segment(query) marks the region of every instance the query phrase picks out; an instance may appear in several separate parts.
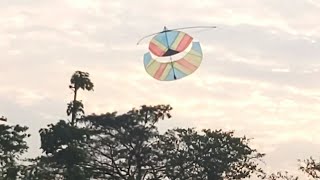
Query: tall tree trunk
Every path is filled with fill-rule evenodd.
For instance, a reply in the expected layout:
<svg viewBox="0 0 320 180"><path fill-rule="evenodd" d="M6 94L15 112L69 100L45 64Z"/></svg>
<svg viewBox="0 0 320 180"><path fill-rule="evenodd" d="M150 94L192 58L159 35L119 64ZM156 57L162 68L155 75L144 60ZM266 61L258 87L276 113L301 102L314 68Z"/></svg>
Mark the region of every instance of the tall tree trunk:
<svg viewBox="0 0 320 180"><path fill-rule="evenodd" d="M77 91L78 89L76 83L75 86L74 95L73 104L73 108L71 120L71 125L74 126L75 124L76 115L77 109L74 108L77 96Z"/></svg>
<svg viewBox="0 0 320 180"><path fill-rule="evenodd" d="M141 164L141 160L140 155L138 155L137 160L137 176L136 180L142 180L142 169L140 168L142 168Z"/></svg>

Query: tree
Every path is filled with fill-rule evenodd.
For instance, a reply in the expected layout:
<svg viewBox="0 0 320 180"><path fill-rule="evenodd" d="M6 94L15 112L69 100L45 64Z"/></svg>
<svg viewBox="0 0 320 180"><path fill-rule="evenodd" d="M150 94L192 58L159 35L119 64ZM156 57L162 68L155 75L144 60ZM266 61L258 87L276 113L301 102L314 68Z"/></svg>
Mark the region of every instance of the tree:
<svg viewBox="0 0 320 180"><path fill-rule="evenodd" d="M6 122L7 120L7 118L3 116L1 116L0 119L0 121L2 121Z"/></svg>
<svg viewBox="0 0 320 180"><path fill-rule="evenodd" d="M299 178L297 176L289 175L288 172L276 172L278 173L274 173L263 179L272 180L299 180Z"/></svg>
<svg viewBox="0 0 320 180"><path fill-rule="evenodd" d="M233 132L224 132L221 130L211 131L213 130L202 130L202 133L199 133L193 129L179 129L168 130L164 135L160 136L160 140L156 149L160 149L163 161L163 164L165 168L164 174L170 179L180 180L193 179L211 180L228 179L241 179L250 177L252 173L256 173L259 175L263 175L262 170L258 166L258 162L264 155L249 147L249 140L245 137L240 138L234 136Z"/></svg>
<svg viewBox="0 0 320 180"><path fill-rule="evenodd" d="M7 125L3 124L0 124L0 177L5 180L14 180L18 178L21 174L23 167L20 163L21 159L20 158L22 154L26 152L28 148L26 140L26 138L30 136L30 135L25 132L29 129L27 127L23 127L18 125L12 126Z"/></svg>
<svg viewBox="0 0 320 180"><path fill-rule="evenodd" d="M71 115L71 125L73 125L73 127L78 119L84 117L82 116L84 113L84 107L81 101L78 101L77 98L78 90L80 89L89 91L93 91L93 88L94 86L89 77L89 73L85 72L77 71L72 75L70 82L71 82L71 86L70 84L69 87L74 93L74 96L73 101L68 104L67 113L68 116Z"/></svg>
<svg viewBox="0 0 320 180"><path fill-rule="evenodd" d="M300 164L300 165L299 169L306 173L310 176L314 178L315 179L320 179L320 162L318 162L314 159L311 156L310 158L303 161L299 160Z"/></svg>
<svg viewBox="0 0 320 180"><path fill-rule="evenodd" d="M157 106L143 106L139 109L134 109L124 114L110 113L99 115L91 115L84 118L88 124L88 128L94 131L95 135L91 138L90 147L94 161L92 166L96 168L94 173L96 178L107 179L140 180L173 179L178 180L199 179L218 180L223 178L232 179L242 179L251 176L254 172L259 175L263 175L262 171L258 166L258 162L264 155L249 147L249 140L244 137L234 137L233 132L224 132L221 130L214 131L210 130L203 130L201 134L193 129L175 129L169 130L163 135L159 134L156 124L159 120L166 117L170 118L171 106L159 105Z"/></svg>
<svg viewBox="0 0 320 180"><path fill-rule="evenodd" d="M156 126L154 125L161 119L170 118L171 107L167 105L159 105L157 106L143 106L139 109L134 109L126 113L119 115L115 112L101 115L94 115L88 116L84 119L90 124L88 126L95 134L90 144L92 156L94 156L95 160L92 165L95 169L95 178L120 180L128 180L157 179L162 179L160 175L153 173L158 164L154 159L155 156L153 146L156 142L159 134Z"/></svg>
<svg viewBox="0 0 320 180"><path fill-rule="evenodd" d="M241 179L249 177L254 173L262 174L262 170L258 166L258 162L264 155L249 147L249 140L245 137L235 137L232 132L205 130L198 132L193 129L171 129L161 136L156 125L162 119L171 117L170 112L173 108L169 105L147 106L142 106L138 109L133 109L119 116L116 112L99 115L84 116L84 104L76 98L80 89L91 91L94 86L90 79L88 73L77 71L72 75L69 88L74 92L73 100L67 105L67 115L72 117L70 121L61 120L55 124L49 124L48 127L40 130L41 145L44 155L32 161L35 162L27 168L26 179L54 179L77 180L97 179L130 180L189 179L199 179L218 180L223 178L228 179Z"/></svg>
<svg viewBox="0 0 320 180"><path fill-rule="evenodd" d="M73 100L68 104L67 111L67 116L71 115L71 119L69 122L61 120L56 124L49 124L47 128L44 128L39 131L41 138L41 149L46 154L36 161L37 165L31 172L38 178L44 174L52 174L52 177L59 177L68 180L80 180L89 179L91 176L90 171L87 167L87 165L90 161L89 153L87 150L87 142L91 135L84 128L77 124L84 116L84 107L81 101L77 100L77 94L79 89L90 91L92 91L94 86L89 77L89 73L78 71L76 71L72 76L70 80L71 84L69 87L74 93Z"/></svg>

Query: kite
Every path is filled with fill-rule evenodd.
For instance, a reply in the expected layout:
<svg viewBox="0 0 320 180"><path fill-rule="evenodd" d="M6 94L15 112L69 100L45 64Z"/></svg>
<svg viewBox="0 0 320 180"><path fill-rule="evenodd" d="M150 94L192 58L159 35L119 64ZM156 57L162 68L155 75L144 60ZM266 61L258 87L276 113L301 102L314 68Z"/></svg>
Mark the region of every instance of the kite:
<svg viewBox="0 0 320 180"><path fill-rule="evenodd" d="M145 53L143 60L145 69L148 74L154 78L161 81L171 81L175 80L180 79L189 75L196 71L199 67L201 63L203 56L202 50L199 42L194 40L195 39L185 32L179 30L183 29L198 28L215 28L215 26L206 27L202 26L196 27L190 27L174 29L169 30L165 26L163 31L156 33L152 34L142 38L137 44L138 44L144 39L151 36L155 36L151 40L149 44L149 52ZM162 60L166 58L166 61Z"/></svg>

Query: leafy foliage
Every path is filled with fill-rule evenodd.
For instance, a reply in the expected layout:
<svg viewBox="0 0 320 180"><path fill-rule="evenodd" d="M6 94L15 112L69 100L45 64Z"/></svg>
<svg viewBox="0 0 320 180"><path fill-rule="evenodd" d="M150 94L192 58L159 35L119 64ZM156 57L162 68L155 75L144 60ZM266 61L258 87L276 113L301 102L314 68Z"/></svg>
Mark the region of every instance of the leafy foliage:
<svg viewBox="0 0 320 180"><path fill-rule="evenodd" d="M315 179L320 179L320 162L318 162L314 159L311 156L310 158L303 161L300 160L301 165L300 166L300 170L301 170L306 173L310 176L314 178Z"/></svg>
<svg viewBox="0 0 320 180"><path fill-rule="evenodd" d="M178 129L168 130L161 138L158 144L158 149L161 149L162 158L166 176L172 179L180 180L189 179L220 179L224 178L231 179L240 179L248 177L255 172L262 173L262 170L258 168L257 160L264 156L248 146L249 140L244 137L242 138L234 137L233 132L224 132L221 130L214 131L210 130L203 130L201 134L193 129Z"/></svg>
<svg viewBox="0 0 320 180"><path fill-rule="evenodd" d="M90 157L86 147L87 146L87 142L90 137L86 130L82 128L72 125L62 120L55 125L51 124L46 128L40 130L41 142L41 148L45 154L45 156L42 156L37 162L37 166L41 167L36 170L32 170L40 180L39 176L46 173L50 174L54 177L63 177L64 179L77 180L86 179L90 177L90 170L86 168L86 164L90 162Z"/></svg>
<svg viewBox="0 0 320 180"><path fill-rule="evenodd" d="M299 178L297 176L289 175L287 171L286 172L282 173L284 172L280 172L274 173L270 175L263 179L272 180L299 180Z"/></svg>
<svg viewBox="0 0 320 180"><path fill-rule="evenodd" d="M298 177L288 175L280 172L266 176L262 169L258 165L264 155L249 146L250 140L245 137L236 137L233 131L228 131L204 129L200 131L190 128L185 129L181 128L169 129L163 134L159 133L157 123L161 120L171 117L172 106L166 105L148 106L144 105L137 109L133 109L123 114L115 112L98 115L85 116L84 106L81 100L77 100L78 90L92 91L94 86L89 77L89 73L77 71L71 77L69 88L74 92L73 100L68 103L66 114L72 117L70 121L61 120L55 124L51 124L39 131L41 139L41 147L43 155L35 159L31 159L28 166L19 164L20 157L28 148L24 139L30 135L24 133L28 128L17 126L13 127L0 125L0 176L7 180L20 178L24 180L40 180L44 179L55 180L76 180L99 179L128 180L156 180L160 179L189 180L211 180L242 179L249 178L254 174L263 179L274 180L298 180ZM304 161L300 169L315 178L319 178L320 164L311 158Z"/></svg>
<svg viewBox="0 0 320 180"><path fill-rule="evenodd" d="M84 106L82 102L80 101L74 100L76 101L73 101L69 103L68 102L67 110L66 112L68 116L72 115L72 113L75 113L76 116L74 117L79 117L79 119L83 118L84 112L85 114L84 110Z"/></svg>
<svg viewBox="0 0 320 180"><path fill-rule="evenodd" d="M67 123L61 119L56 125L50 124L47 129L40 129L41 143L41 148L47 155L55 157L56 162L59 164L64 164L69 165L78 163L82 161L81 159L85 159L84 154L79 152L74 154L69 154L69 149L73 145L81 146L89 137L85 130L77 127L71 126ZM73 149L76 150L78 149Z"/></svg>
<svg viewBox="0 0 320 180"><path fill-rule="evenodd" d="M92 165L95 169L94 174L96 178L109 179L145 180L150 179L173 179L177 180L196 179L242 179L248 177L253 173L257 173L263 175L262 170L258 168L258 161L264 156L248 146L249 140L244 137L242 138L234 137L233 132L229 132L205 130L200 133L193 129L178 129L168 130L165 134L161 135L158 131L156 124L160 119L171 117L170 112L173 109L167 105L160 105L158 106L143 106L139 109L134 109L124 114L111 113L87 116L84 120L88 123L88 127L93 134L90 144L91 152L94 160Z"/></svg>
<svg viewBox="0 0 320 180"><path fill-rule="evenodd" d="M76 123L84 117L84 106L81 101L77 101L77 93L79 89L91 91L94 86L89 77L89 73L78 71L76 71L72 76L70 81L71 85L68 87L73 90L74 94L73 100L69 103L66 111L68 116L71 116L71 121L67 122L61 119L57 124L51 124L46 128L44 128L39 131L41 138L41 148L45 154L41 157L35 160L33 166L28 170L28 174L39 180L45 174L50 174L52 178L57 178L71 180L80 180L89 179L91 176L91 172L87 165L91 161L88 150L88 140L90 139L90 135L85 128L81 127Z"/></svg>
<svg viewBox="0 0 320 180"><path fill-rule="evenodd" d="M89 73L80 71L76 71L72 76L70 81L71 83L72 84L68 87L76 91L80 88L83 90L92 91L94 86L94 85L91 81L89 77Z"/></svg>
<svg viewBox="0 0 320 180"><path fill-rule="evenodd" d="M5 180L13 180L19 177L23 168L23 167L20 163L20 156L28 150L27 141L26 143L25 139L30 136L30 135L25 132L29 129L27 127L23 127L18 125L14 126L9 126L4 124L0 124L0 177L1 177Z"/></svg>
<svg viewBox="0 0 320 180"><path fill-rule="evenodd" d="M157 162L152 160L154 155L153 143L157 140L158 131L155 125L159 120L166 117L170 118L171 107L167 105L160 105L158 106L142 106L141 109L134 109L122 115L117 115L117 113L109 113L97 116L97 115L86 116L86 120L90 123L89 128L95 132L95 137L91 144L91 151L94 158L93 166L96 170L94 175L98 178L107 179L137 179L137 180L154 178L155 179L161 178L152 174L152 170L157 167Z"/></svg>
<svg viewBox="0 0 320 180"><path fill-rule="evenodd" d="M71 125L75 125L76 122L82 118L83 118L84 112L84 107L82 103L82 102L77 100L77 94L79 89L90 91L93 91L94 84L91 81L89 77L89 73L80 71L76 71L72 76L70 81L71 83L69 86L70 89L74 92L74 96L73 101L72 100L69 104L68 102L67 113L68 116L71 115Z"/></svg>

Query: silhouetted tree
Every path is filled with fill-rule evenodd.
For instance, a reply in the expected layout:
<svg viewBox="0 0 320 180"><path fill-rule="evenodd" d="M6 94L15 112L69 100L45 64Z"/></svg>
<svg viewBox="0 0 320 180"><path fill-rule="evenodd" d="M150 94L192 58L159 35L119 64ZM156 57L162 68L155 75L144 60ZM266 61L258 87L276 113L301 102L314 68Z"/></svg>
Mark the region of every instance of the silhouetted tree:
<svg viewBox="0 0 320 180"><path fill-rule="evenodd" d="M90 170L88 169L86 164L90 162L90 158L87 146L87 142L90 137L85 128L77 125L78 121L84 116L84 107L81 101L77 100L77 94L79 89L90 91L93 90L93 84L89 78L89 74L85 72L77 71L72 76L70 81L72 83L69 87L74 93L73 100L68 104L67 111L67 115L71 116L71 120L68 122L61 120L56 124L49 124L48 127L40 130L41 142L41 149L46 154L36 161L36 169L31 170L32 174L37 178L44 174L52 174L52 177L69 180L82 180L91 178Z"/></svg>
<svg viewBox="0 0 320 180"><path fill-rule="evenodd" d="M91 148L91 153L95 160L92 165L94 169L95 178L119 180L128 180L157 179L162 179L160 174L154 174L153 171L158 168L158 162L154 161L155 151L153 148L153 144L157 143L159 134L156 126L155 125L159 120L165 118L165 117L170 118L171 107L167 105L160 105L156 106L143 106L139 109L134 109L121 115L117 115L117 113L109 113L101 115L92 115L85 118L87 122L91 122L88 127L95 132L95 136L90 144Z"/></svg>
<svg viewBox="0 0 320 180"><path fill-rule="evenodd" d="M7 120L7 118L3 116L1 116L0 119L0 121L2 121L6 122Z"/></svg>
<svg viewBox="0 0 320 180"><path fill-rule="evenodd" d="M213 180L232 179L241 179L249 177L254 173L257 173L259 177L263 175L263 171L258 167L258 162L263 156L263 154L256 152L258 151L249 147L249 140L245 137L240 138L234 136L233 132L224 132L221 130L211 131L213 130L204 130L200 133L190 128L188 129L178 129L168 130L165 134L161 136L158 145L155 149L159 149L161 155L163 160L162 164L165 168L164 174L170 179L180 180L191 179Z"/></svg>
<svg viewBox="0 0 320 180"><path fill-rule="evenodd" d="M11 126L3 124L0 124L0 179L7 180L14 180L20 177L23 167L20 163L21 159L20 158L21 155L26 152L28 148L26 140L26 138L30 136L30 135L26 133L26 132L28 128L17 125L15 126Z"/></svg>
<svg viewBox="0 0 320 180"><path fill-rule="evenodd" d="M311 156L310 158L303 161L299 160L300 164L300 165L299 169L306 173L310 176L314 178L315 179L320 179L320 162L318 162L314 159Z"/></svg>
<svg viewBox="0 0 320 180"><path fill-rule="evenodd" d="M83 119L90 125L87 127L95 133L90 144L92 156L94 156L94 161L92 165L95 169L95 178L107 179L138 180L143 180L172 179L176 180L199 179L218 180L223 178L230 179L241 179L249 177L255 172L259 175L263 175L262 171L258 166L259 161L264 155L249 147L249 140L244 137L234 137L233 132L229 132L205 130L199 133L193 129L177 129L169 130L163 135L159 134L156 124L159 120L166 117L170 118L171 106L159 105L157 106L143 106L139 109L134 109L122 115L117 115L117 113L109 113L101 115L90 115Z"/></svg>
<svg viewBox="0 0 320 180"><path fill-rule="evenodd" d="M289 174L286 170L286 172L280 172L274 173L270 175L265 178L262 179L271 180L298 180L300 179L296 176L290 175Z"/></svg>
<svg viewBox="0 0 320 180"><path fill-rule="evenodd" d="M79 119L81 119L84 114L84 107L81 101L78 101L77 98L78 90L80 89L89 91L93 91L93 88L94 86L89 77L89 73L85 72L77 71L72 75L70 82L71 82L71 86L70 84L69 87L74 93L74 96L73 101L72 101L68 104L67 113L68 116L71 115L71 125L75 125L76 121Z"/></svg>
<svg viewBox="0 0 320 180"><path fill-rule="evenodd" d="M25 174L24 179L32 179L36 180L45 179L85 180L90 179L137 180L153 180L164 179L185 180L198 179L205 180L240 179L247 178L254 174L263 175L262 171L258 166L258 162L264 155L249 147L249 140L245 137L235 137L232 132L205 130L198 132L193 129L171 129L161 136L156 125L162 119L171 117L170 113L172 109L170 105L142 106L138 109L133 109L123 114L112 113L84 116L84 107L82 102L77 99L78 89L92 91L94 86L87 73L78 71L73 74L69 88L74 92L73 100L67 105L67 115L72 117L70 121L61 120L55 124L49 124L48 127L40 130L41 145L44 155L33 160L33 164L24 169Z"/></svg>

